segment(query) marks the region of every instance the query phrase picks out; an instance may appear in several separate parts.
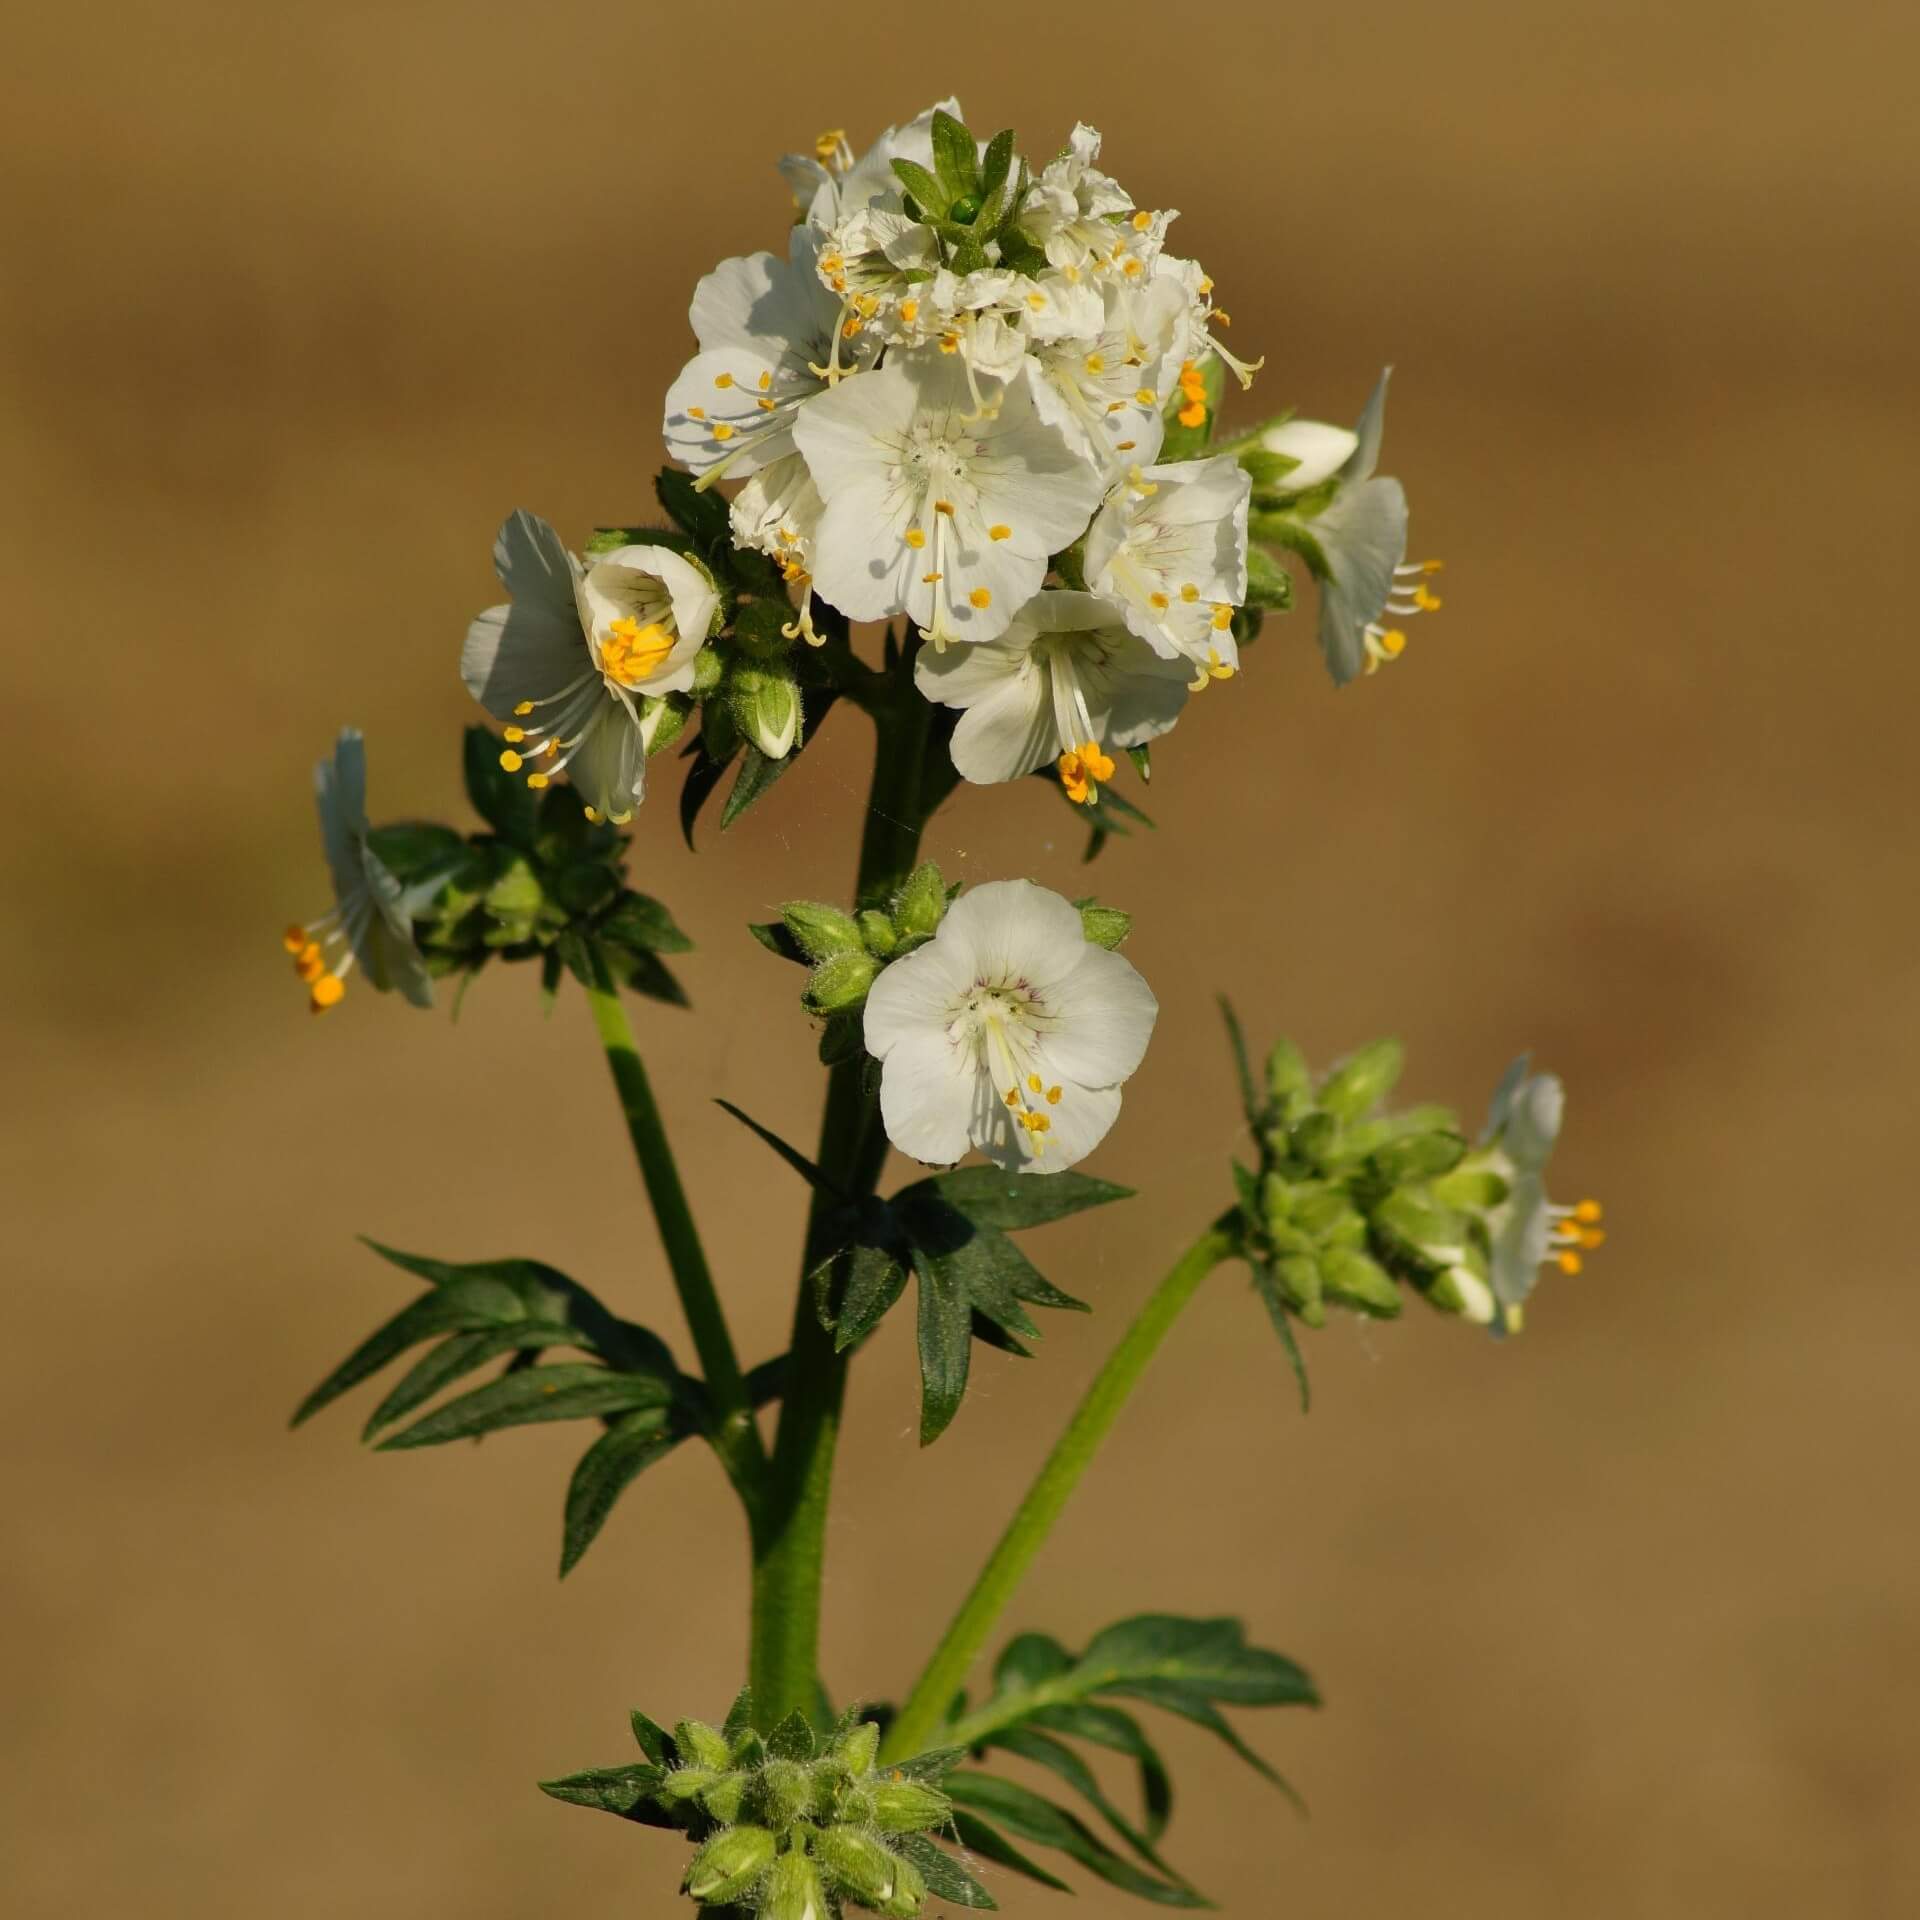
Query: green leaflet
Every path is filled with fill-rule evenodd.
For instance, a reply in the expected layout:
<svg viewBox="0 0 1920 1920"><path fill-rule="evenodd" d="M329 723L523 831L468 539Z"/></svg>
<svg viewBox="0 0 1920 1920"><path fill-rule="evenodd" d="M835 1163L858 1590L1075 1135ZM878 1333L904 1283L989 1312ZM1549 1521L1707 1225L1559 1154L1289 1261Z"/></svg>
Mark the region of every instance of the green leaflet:
<svg viewBox="0 0 1920 1920"><path fill-rule="evenodd" d="M508 1427L666 1407L673 1400L673 1382L656 1376L616 1372L594 1362L532 1366L517 1370L455 1399L379 1443L379 1451L401 1450L476 1437Z"/></svg>
<svg viewBox="0 0 1920 1920"><path fill-rule="evenodd" d="M559 1570L562 1577L569 1573L592 1543L621 1494L638 1474L677 1445L684 1434L675 1428L665 1407L643 1407L614 1421L576 1464L565 1498L562 1545Z"/></svg>

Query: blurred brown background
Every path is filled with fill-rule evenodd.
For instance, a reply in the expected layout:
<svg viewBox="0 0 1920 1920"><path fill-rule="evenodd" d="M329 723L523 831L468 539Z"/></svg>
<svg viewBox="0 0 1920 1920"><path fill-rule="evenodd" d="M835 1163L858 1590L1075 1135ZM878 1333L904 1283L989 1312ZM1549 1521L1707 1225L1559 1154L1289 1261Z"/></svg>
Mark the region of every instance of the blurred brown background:
<svg viewBox="0 0 1920 1920"><path fill-rule="evenodd" d="M365 1395L290 1438L285 1415L316 1376L406 1293L353 1233L462 1257L537 1251L682 1338L582 1006L541 1021L526 973L484 979L455 1027L356 989L328 1021L307 1018L276 936L325 903L307 771L344 719L369 729L375 812L459 818L457 648L503 511L526 503L569 531L643 511L694 279L718 257L777 242L787 211L774 157L841 123L860 141L946 90L1043 153L1083 114L1142 201L1172 205L1268 368L1256 398L1349 419L1384 360L1399 364L1386 448L1449 600L1395 670L1334 697L1298 614L1156 754L1158 835L1110 851L1096 884L1142 917L1132 952L1163 998L1161 1034L1097 1170L1146 1192L1037 1250L1100 1314L1052 1326L1033 1363L988 1360L953 1434L921 1456L904 1316L859 1372L831 1536L829 1678L841 1695L902 1688L1071 1401L1174 1247L1221 1199L1235 1127L1212 990L1325 1058L1384 1029L1410 1043L1409 1092L1478 1108L1510 1052L1529 1043L1574 1089L1558 1185L1606 1198L1613 1240L1581 1280L1548 1285L1516 1345L1426 1316L1319 1335L1309 1418L1240 1276L1224 1270L1172 1343L1014 1610L1071 1640L1134 1608L1231 1609L1316 1671L1330 1706L1247 1725L1312 1802L1306 1822L1198 1735L1168 1734L1183 1789L1172 1853L1238 1914L1888 1915L1920 1885L1911 1220L1903 1203L1916 1069L1911 521L1916 261L1915 39L1887 8L1634 5L913 11L361 5L292 9L182 3L8 9L0 302L9 690L4 1157L11 1288L0 1619L0 1846L11 1914L554 1916L670 1910L675 1843L543 1801L534 1777L623 1754L625 1709L716 1712L741 1668L740 1538L711 1460L689 1449L637 1486L574 1578L552 1577L572 1428L393 1460L357 1449ZM766 807L689 858L663 799L642 815L637 873L695 932L696 1018L642 1006L642 1032L750 1355L782 1337L802 1193L709 1103L721 1093L808 1139L819 1085L791 974L740 932L783 896L844 891L868 742L849 713ZM953 875L1081 881L1062 811L1026 789L962 793L928 841ZM1066 1911L1001 1877L1008 1912ZM1136 1910L1091 1886L1078 1912Z"/></svg>

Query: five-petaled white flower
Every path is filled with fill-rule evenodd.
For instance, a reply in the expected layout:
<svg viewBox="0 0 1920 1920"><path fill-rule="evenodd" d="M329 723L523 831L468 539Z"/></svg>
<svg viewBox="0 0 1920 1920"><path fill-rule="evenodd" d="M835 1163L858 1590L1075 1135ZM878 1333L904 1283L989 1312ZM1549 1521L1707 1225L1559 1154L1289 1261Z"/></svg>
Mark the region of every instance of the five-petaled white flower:
<svg viewBox="0 0 1920 1920"><path fill-rule="evenodd" d="M1079 535L1103 492L1104 477L1037 416L1024 369L999 392L997 409L984 416L973 404L966 367L934 347L904 354L817 397L799 414L794 433L823 501L812 571L817 591L852 620L882 619L904 611L938 646L997 638L1042 583L1051 556Z"/></svg>
<svg viewBox="0 0 1920 1920"><path fill-rule="evenodd" d="M1090 1152L1110 1129L1121 1105L1121 1085L1141 1063L1158 1011L1155 996L1129 961L1086 938L1079 911L1064 898L1027 880L978 885L953 905L930 943L885 967L869 992L864 1019L867 1049L882 1062L881 1110L888 1137L902 1152L929 1164L949 1164L976 1146L1002 1168L1044 1173L1065 1170Z"/></svg>
<svg viewBox="0 0 1920 1920"><path fill-rule="evenodd" d="M1213 679L1230 677L1238 666L1237 646L1231 628L1233 611L1245 599L1249 477L1232 458L1222 457L1132 468L1086 534L1085 571L1089 586L1120 608L1129 628L1166 658L1182 657L1199 669L1191 684L1197 691Z"/></svg>
<svg viewBox="0 0 1920 1920"><path fill-rule="evenodd" d="M1124 625L1116 608L1096 595L1070 590L1043 590L1018 611L999 640L940 653L925 648L916 663L916 683L929 700L964 709L950 745L954 764L964 777L979 784L1015 779L1053 761L1069 797L1082 804L1097 800L1099 782L1111 777L1114 763L1103 748L1140 746L1171 729L1188 697L1187 664L1163 658Z"/></svg>
<svg viewBox="0 0 1920 1920"><path fill-rule="evenodd" d="M365 802L364 736L355 728L342 729L332 758L315 766L316 806L336 903L326 915L304 926L289 926L282 940L299 978L308 985L311 1010L321 1012L340 1002L348 973L357 962L376 991L396 990L417 1007L432 1004L432 981L412 935L412 908L419 889L407 890L370 848ZM428 894L441 883L437 878L425 884Z"/></svg>
<svg viewBox="0 0 1920 1920"><path fill-rule="evenodd" d="M564 769L591 814L624 825L643 796L648 746L662 714L657 697L689 688L719 600L709 576L676 551L654 544L624 545L583 568L545 521L521 510L504 522L494 546L495 566L512 603L489 609L471 624L462 653L461 676L473 696L505 725L501 765L511 773L526 767L529 787L544 788Z"/></svg>
<svg viewBox="0 0 1920 1920"><path fill-rule="evenodd" d="M1399 480L1376 475L1390 367L1383 371L1352 434L1315 422L1291 422L1261 437L1262 448L1301 461L1280 483L1297 494L1331 482L1335 490L1329 505L1299 521L1307 537L1301 548L1320 586L1319 641L1331 676L1339 686L1400 656L1407 642L1401 622L1441 606L1424 581L1441 568L1438 561L1405 564L1409 509ZM1331 457L1344 447L1337 464Z"/></svg>

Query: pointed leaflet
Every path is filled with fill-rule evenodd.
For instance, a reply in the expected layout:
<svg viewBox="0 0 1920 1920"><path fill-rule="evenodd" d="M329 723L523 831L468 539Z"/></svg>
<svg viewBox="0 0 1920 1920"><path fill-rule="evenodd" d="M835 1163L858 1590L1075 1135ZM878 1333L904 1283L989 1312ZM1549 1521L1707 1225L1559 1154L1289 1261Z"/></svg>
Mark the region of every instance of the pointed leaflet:
<svg viewBox="0 0 1920 1920"><path fill-rule="evenodd" d="M672 1383L656 1375L617 1372L592 1362L529 1367L457 1398L380 1443L379 1450L403 1450L468 1438L509 1427L632 1411L644 1407L664 1407L675 1397Z"/></svg>
<svg viewBox="0 0 1920 1920"><path fill-rule="evenodd" d="M935 170L951 198L977 193L980 182L979 156L975 139L963 123L943 110L935 109L931 122L931 141Z"/></svg>
<svg viewBox="0 0 1920 1920"><path fill-rule="evenodd" d="M577 1335L562 1322L524 1321L511 1325L455 1334L426 1353L407 1371L370 1415L361 1433L364 1440L427 1401L445 1387L505 1353L572 1344Z"/></svg>
<svg viewBox="0 0 1920 1920"><path fill-rule="evenodd" d="M931 1188L942 1200L976 1224L1005 1231L1049 1223L1081 1211L1132 1196L1132 1190L1071 1171L1040 1178L1004 1172L993 1166L976 1166L931 1177L906 1190L907 1195Z"/></svg>
<svg viewBox="0 0 1920 1920"><path fill-rule="evenodd" d="M746 1127L771 1149L810 1185L836 1198L843 1197L818 1166L784 1140L725 1098L716 1098L715 1103Z"/></svg>
<svg viewBox="0 0 1920 1920"><path fill-rule="evenodd" d="M1290 1322L1290 1317L1272 1263L1264 1258L1252 1257L1249 1261L1254 1283L1276 1333L1282 1342L1296 1379L1303 1413L1310 1410L1310 1388L1304 1357Z"/></svg>
<svg viewBox="0 0 1920 1920"><path fill-rule="evenodd" d="M630 1724L636 1741L650 1761L663 1768L667 1766L672 1746L666 1731L638 1708L630 1711Z"/></svg>
<svg viewBox="0 0 1920 1920"><path fill-rule="evenodd" d="M949 1426L964 1396L970 1363L971 1335L971 1306L961 1279L950 1260L935 1259L917 1244L913 1249L913 1264L918 1280L917 1336L922 1385L920 1445L929 1445Z"/></svg>
<svg viewBox="0 0 1920 1920"><path fill-rule="evenodd" d="M710 753L703 738L696 735L683 754L690 762L679 797L679 816L684 839L689 849L694 850L694 828L701 810L720 783L733 756L733 749L718 758Z"/></svg>
<svg viewBox="0 0 1920 1920"><path fill-rule="evenodd" d="M1030 1726L1002 1731L991 1744L1052 1772L1091 1805L1138 1855L1153 1869L1172 1881L1184 1879L1157 1854L1151 1838L1126 1818L1105 1794L1091 1768L1063 1741Z"/></svg>
<svg viewBox="0 0 1920 1920"><path fill-rule="evenodd" d="M567 1575L592 1543L621 1494L640 1472L673 1449L685 1435L673 1426L668 1408L647 1406L618 1419L583 1455L571 1477L565 1501L560 1575Z"/></svg>
<svg viewBox="0 0 1920 1920"><path fill-rule="evenodd" d="M641 1802L664 1778L664 1769L658 1765L633 1764L625 1766L590 1770L538 1783L542 1792L566 1803L633 1817L645 1817L637 1812Z"/></svg>
<svg viewBox="0 0 1920 1920"><path fill-rule="evenodd" d="M893 1841L893 1850L917 1867L932 1897L969 1910L997 1911L997 1904L985 1888L955 1860L923 1834L913 1833L896 1837Z"/></svg>
<svg viewBox="0 0 1920 1920"><path fill-rule="evenodd" d="M1068 1893L1073 1891L1070 1884L1052 1873L1015 1847L997 1829L983 1819L957 1807L952 1816L952 1833L970 1853L1021 1874L1051 1889Z"/></svg>
<svg viewBox="0 0 1920 1920"><path fill-rule="evenodd" d="M678 926L668 908L658 900L632 890L623 891L610 912L598 921L595 930L600 939L631 948L660 953L678 953L692 950L693 942Z"/></svg>
<svg viewBox="0 0 1920 1920"><path fill-rule="evenodd" d="M1146 1836L1156 1842L1166 1829L1172 1810L1172 1786L1166 1765L1133 1716L1114 1707L1084 1702L1041 1707L1028 1715L1023 1725L1078 1738L1133 1758L1138 1770ZM988 1744L998 1744L998 1736L992 1736Z"/></svg>
<svg viewBox="0 0 1920 1920"><path fill-rule="evenodd" d="M1249 1126L1257 1126L1263 1117L1242 1028L1231 1003L1223 993L1218 998L1218 1005L1227 1029L1245 1116Z"/></svg>

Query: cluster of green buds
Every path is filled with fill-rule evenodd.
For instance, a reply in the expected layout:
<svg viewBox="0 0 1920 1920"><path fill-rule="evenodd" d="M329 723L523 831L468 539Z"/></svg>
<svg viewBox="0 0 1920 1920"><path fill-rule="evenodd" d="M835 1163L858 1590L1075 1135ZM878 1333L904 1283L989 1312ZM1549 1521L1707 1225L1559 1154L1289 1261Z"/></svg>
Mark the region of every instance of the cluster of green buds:
<svg viewBox="0 0 1920 1920"><path fill-rule="evenodd" d="M1546 1199L1542 1175L1560 1126L1565 1097L1557 1077L1531 1074L1524 1056L1508 1071L1481 1141L1471 1143L1453 1111L1436 1105L1381 1112L1401 1073L1404 1050L1388 1039L1362 1048L1316 1082L1297 1046L1283 1037L1267 1056L1264 1093L1251 1116L1261 1155L1257 1173L1239 1169L1243 1232L1257 1273L1289 1314L1312 1327L1324 1324L1329 1306L1385 1318L1399 1313L1403 1286L1411 1286L1436 1308L1507 1333L1519 1330L1526 1296L1545 1261L1572 1275L1603 1238L1597 1201L1557 1207Z"/></svg>

